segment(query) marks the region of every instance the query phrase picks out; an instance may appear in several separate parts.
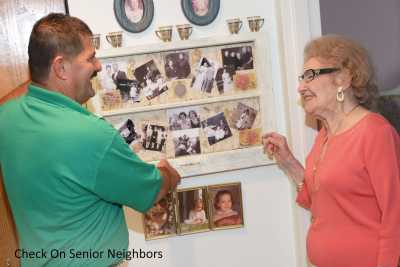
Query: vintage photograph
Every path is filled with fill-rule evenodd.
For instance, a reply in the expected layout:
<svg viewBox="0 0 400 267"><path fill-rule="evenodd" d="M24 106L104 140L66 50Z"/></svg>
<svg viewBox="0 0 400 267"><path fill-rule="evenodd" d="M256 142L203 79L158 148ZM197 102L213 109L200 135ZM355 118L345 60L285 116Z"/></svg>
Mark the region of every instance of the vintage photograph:
<svg viewBox="0 0 400 267"><path fill-rule="evenodd" d="M217 87L219 94L221 94L231 92L234 87L233 78L233 73L229 71L228 67L226 66L222 67L217 70L215 79Z"/></svg>
<svg viewBox="0 0 400 267"><path fill-rule="evenodd" d="M144 9L143 0L125 0L124 10L127 18L132 22L134 23L138 23L142 18L143 17Z"/></svg>
<svg viewBox="0 0 400 267"><path fill-rule="evenodd" d="M208 205L206 195L206 187L199 187L197 188L193 188L181 190L178 190L177 194L178 198L178 233L183 234L201 232L210 230L209 222L208 209Z"/></svg>
<svg viewBox="0 0 400 267"><path fill-rule="evenodd" d="M148 123L144 125L142 129L143 133L142 145L145 150L149 150L161 152L165 152L166 145L167 135L166 127L158 125Z"/></svg>
<svg viewBox="0 0 400 267"><path fill-rule="evenodd" d="M166 55L164 60L165 62L165 73L167 78L170 79L181 79L188 78L191 72L191 69L189 61L189 56L188 52L185 52L181 51L183 52L174 53L170 53Z"/></svg>
<svg viewBox="0 0 400 267"><path fill-rule="evenodd" d="M146 99L150 100L158 96L164 92L168 90L167 84L164 78L161 74L154 61L155 60L150 60L150 61L142 65L135 69L134 74L137 79L138 79L140 87L143 88L143 94Z"/></svg>
<svg viewBox="0 0 400 267"><path fill-rule="evenodd" d="M202 57L199 62L198 66L195 72L195 75L192 80L191 87L196 90L198 90L202 92L211 93L212 89L214 85L215 74L216 72L215 63L212 62L205 57Z"/></svg>
<svg viewBox="0 0 400 267"><path fill-rule="evenodd" d="M221 49L222 58L223 66L226 67L230 74L233 75L236 71L241 70L253 69L254 68L253 63L253 58L252 47L250 46L240 46L242 47L237 47L227 48Z"/></svg>
<svg viewBox="0 0 400 267"><path fill-rule="evenodd" d="M175 211L175 197L173 192L170 192L162 199L158 202L154 204L152 208L144 215L144 225L145 239L148 240L166 237L178 234L177 233L177 229Z"/></svg>
<svg viewBox="0 0 400 267"><path fill-rule="evenodd" d="M208 191L211 214L210 215L211 225L212 229L221 228L225 228L242 227L244 223L243 218L241 187L241 183L232 183L228 184L224 184L211 186L208 187Z"/></svg>
<svg viewBox="0 0 400 267"><path fill-rule="evenodd" d="M202 121L201 124L202 128L206 135L207 136L209 145L212 145L228 138L232 136L232 133L223 112L221 112L214 116L210 117L207 119Z"/></svg>
<svg viewBox="0 0 400 267"><path fill-rule="evenodd" d="M253 108L240 102L239 102L233 112L231 117L232 121L233 127L238 130L251 129L252 127L258 112Z"/></svg>
<svg viewBox="0 0 400 267"><path fill-rule="evenodd" d="M189 129L187 130L183 130L173 131L172 133L173 141L175 152L175 157L185 156L189 155L200 154L201 152L199 134L199 129Z"/></svg>
<svg viewBox="0 0 400 267"><path fill-rule="evenodd" d="M102 89L106 92L111 92L116 90L120 93L122 102L126 103L130 102L131 103L140 102L140 91L139 82L133 78L129 78L127 74L127 62L114 62L110 63L103 64L103 70L99 73L99 77Z"/></svg>
<svg viewBox="0 0 400 267"><path fill-rule="evenodd" d="M200 122L199 111L197 107L185 107L187 108L172 109L167 111L168 120L169 122L170 131L181 130L196 128L200 128Z"/></svg>
<svg viewBox="0 0 400 267"><path fill-rule="evenodd" d="M139 142L141 137L140 135L135 128L135 124L134 123L131 119L127 119L122 125L123 126L118 127L118 130L120 134L124 139L127 144L130 144L135 141L135 142Z"/></svg>

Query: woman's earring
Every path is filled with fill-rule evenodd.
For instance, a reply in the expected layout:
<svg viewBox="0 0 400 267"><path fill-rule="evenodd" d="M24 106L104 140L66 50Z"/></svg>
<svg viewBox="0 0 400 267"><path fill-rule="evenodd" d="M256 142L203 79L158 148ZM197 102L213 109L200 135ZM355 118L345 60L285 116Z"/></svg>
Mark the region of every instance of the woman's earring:
<svg viewBox="0 0 400 267"><path fill-rule="evenodd" d="M338 102L344 102L344 94L343 87L339 87L337 92L336 99Z"/></svg>

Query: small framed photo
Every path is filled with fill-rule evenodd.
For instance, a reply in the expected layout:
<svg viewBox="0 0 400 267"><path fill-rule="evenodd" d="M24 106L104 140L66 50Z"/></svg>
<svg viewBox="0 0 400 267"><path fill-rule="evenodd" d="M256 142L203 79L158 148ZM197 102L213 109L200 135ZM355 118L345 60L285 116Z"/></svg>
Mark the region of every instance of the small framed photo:
<svg viewBox="0 0 400 267"><path fill-rule="evenodd" d="M210 207L210 215L211 227L214 231L214 229L222 229L243 227L244 223L243 216L243 210L241 188L241 183L230 183L228 184L224 184L209 186L208 191Z"/></svg>
<svg viewBox="0 0 400 267"><path fill-rule="evenodd" d="M214 21L218 14L220 7L220 0L181 0L181 6L184 14L188 20L192 23L196 25L202 26L207 25Z"/></svg>
<svg viewBox="0 0 400 267"><path fill-rule="evenodd" d="M154 13L154 5L153 0L114 0L114 12L117 20L121 27L129 32L136 33L142 32L149 27L153 19Z"/></svg>
<svg viewBox="0 0 400 267"><path fill-rule="evenodd" d="M148 240L163 238L173 236L177 234L177 228L175 212L175 205L176 197L174 193L170 192L162 199L153 206L144 216L144 229L145 239Z"/></svg>
<svg viewBox="0 0 400 267"><path fill-rule="evenodd" d="M206 187L196 187L198 188L193 188L178 190L177 195L178 203L177 207L178 229L179 234L185 234L201 232L208 231L210 230L208 206L207 195L207 191Z"/></svg>

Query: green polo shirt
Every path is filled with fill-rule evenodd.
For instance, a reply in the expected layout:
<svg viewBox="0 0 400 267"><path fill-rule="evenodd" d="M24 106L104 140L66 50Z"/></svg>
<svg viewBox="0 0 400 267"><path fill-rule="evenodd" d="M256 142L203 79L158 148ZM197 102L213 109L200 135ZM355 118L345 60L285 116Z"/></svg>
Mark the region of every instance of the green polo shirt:
<svg viewBox="0 0 400 267"><path fill-rule="evenodd" d="M20 249L15 255L21 257L22 267L49 266L86 266L107 266L120 260L112 256L121 255L126 251L128 244L128 232L123 212L122 204L144 213L151 207L160 189L161 183L160 173L156 167L140 160L129 148L116 130L101 118L95 116L83 108L76 102L62 94L30 85L27 95L0 106L0 163L4 177L5 187L17 227L19 237Z"/></svg>

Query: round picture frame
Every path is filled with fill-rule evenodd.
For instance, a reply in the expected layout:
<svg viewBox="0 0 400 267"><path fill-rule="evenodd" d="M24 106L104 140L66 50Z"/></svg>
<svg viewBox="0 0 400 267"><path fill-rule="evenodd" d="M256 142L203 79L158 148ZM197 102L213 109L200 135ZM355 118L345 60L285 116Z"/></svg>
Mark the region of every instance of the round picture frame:
<svg viewBox="0 0 400 267"><path fill-rule="evenodd" d="M143 13L142 17L139 22L135 23L128 18L125 9L125 0L114 0L114 11L117 21L121 27L125 30L129 32L136 33L142 32L148 28L151 24L153 19L154 13L154 5L153 0L143 0Z"/></svg>
<svg viewBox="0 0 400 267"><path fill-rule="evenodd" d="M209 24L215 20L219 12L220 6L220 0L209 0L209 5L208 10L206 14L202 16L197 15L194 10L193 7L193 0L181 0L181 6L184 14L187 19L193 24L200 26L204 26Z"/></svg>

